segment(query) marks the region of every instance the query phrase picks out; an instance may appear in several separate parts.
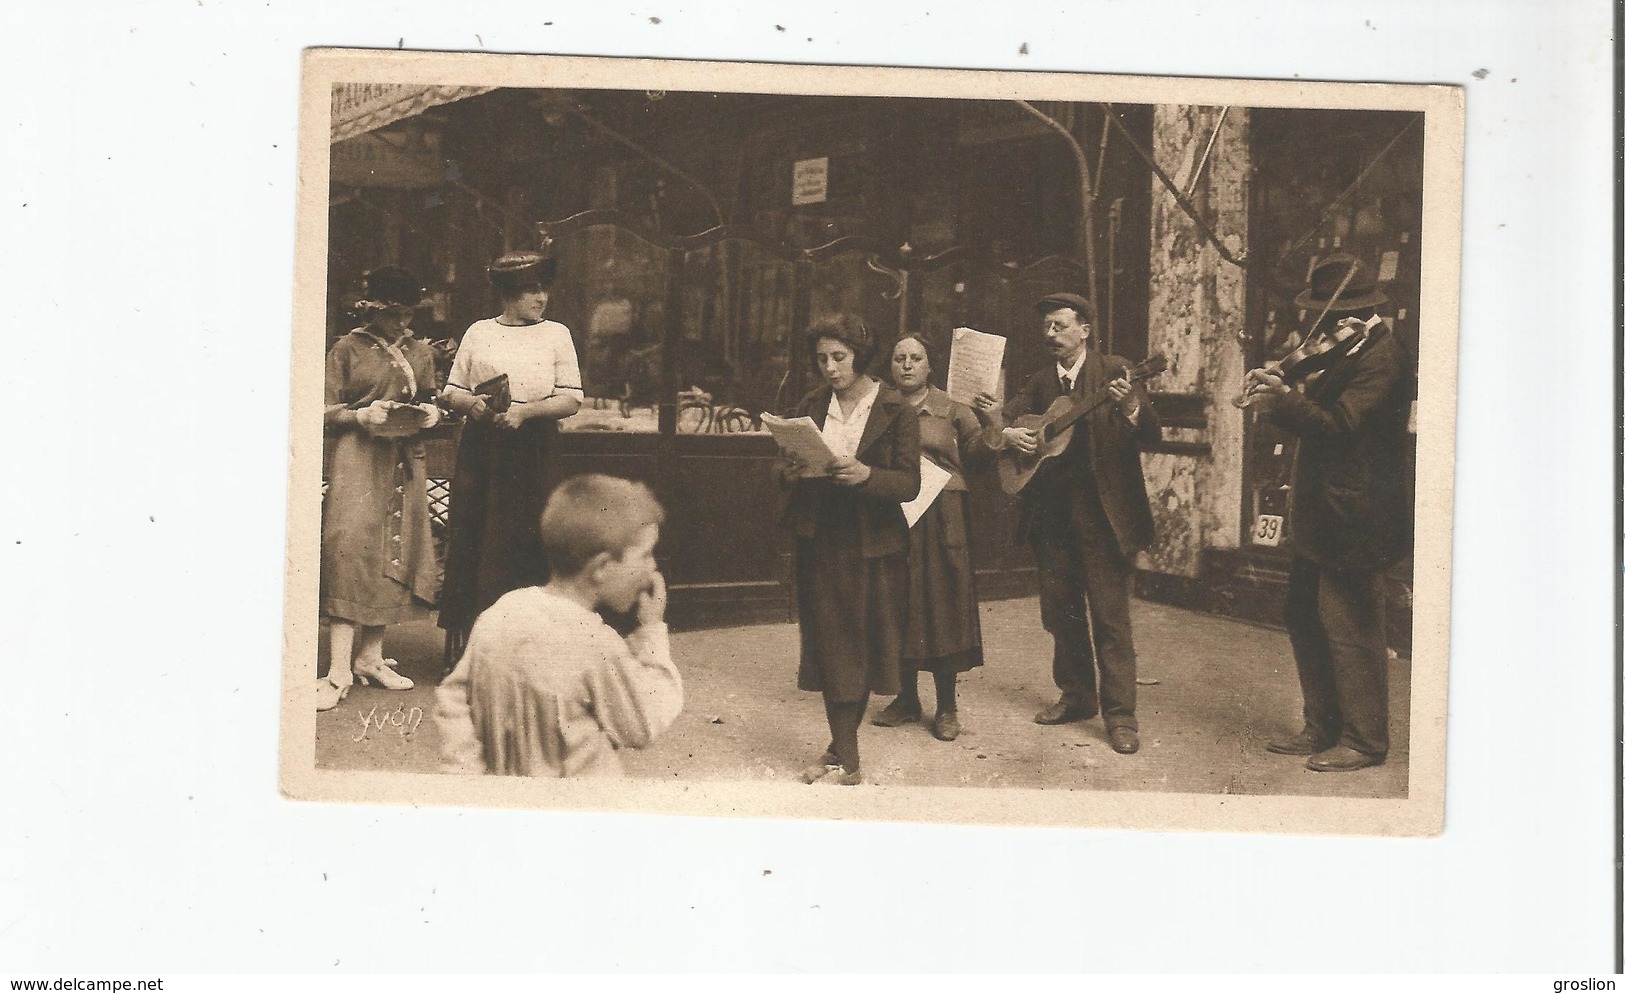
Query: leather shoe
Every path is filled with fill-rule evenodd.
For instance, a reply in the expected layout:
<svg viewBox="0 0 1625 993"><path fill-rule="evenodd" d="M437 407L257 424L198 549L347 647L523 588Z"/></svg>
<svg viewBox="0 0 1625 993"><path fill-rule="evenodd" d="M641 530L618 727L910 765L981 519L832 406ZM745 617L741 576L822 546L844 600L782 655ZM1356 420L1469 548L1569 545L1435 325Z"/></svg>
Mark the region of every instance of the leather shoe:
<svg viewBox="0 0 1625 993"><path fill-rule="evenodd" d="M932 729L933 736L942 741L954 741L960 734L962 729L955 711L947 711L937 716Z"/></svg>
<svg viewBox="0 0 1625 993"><path fill-rule="evenodd" d="M839 764L828 767L827 774L814 782L819 785L854 786L860 785L863 781L861 771L856 769L849 771Z"/></svg>
<svg viewBox="0 0 1625 993"><path fill-rule="evenodd" d="M1110 744L1114 751L1120 754L1134 754L1139 750L1140 744L1136 729L1124 726L1119 726L1108 729L1108 737Z"/></svg>
<svg viewBox="0 0 1625 993"><path fill-rule="evenodd" d="M1271 753L1296 756L1310 756L1325 750L1336 742L1329 742L1305 729L1289 739L1268 742L1265 749Z"/></svg>
<svg viewBox="0 0 1625 993"><path fill-rule="evenodd" d="M1306 762L1306 766L1310 771L1325 772L1352 771L1382 764L1386 756L1363 753L1344 745L1337 745L1312 755Z"/></svg>
<svg viewBox="0 0 1625 993"><path fill-rule="evenodd" d="M334 683L329 676L317 679L316 711L321 712L330 711L345 699L350 689L350 684L342 684Z"/></svg>
<svg viewBox="0 0 1625 993"><path fill-rule="evenodd" d="M1037 713L1033 719L1036 724L1051 726L1074 722L1094 717L1096 713L1062 698Z"/></svg>
<svg viewBox="0 0 1625 993"><path fill-rule="evenodd" d="M827 775L830 768L840 766L840 760L834 753L833 745L819 757L816 763L805 768L798 777L803 783L811 784L817 782Z"/></svg>
<svg viewBox="0 0 1625 993"><path fill-rule="evenodd" d="M917 702L911 706L898 700L894 700L874 716L870 722L873 726L884 727L897 727L905 724L921 722L922 712Z"/></svg>

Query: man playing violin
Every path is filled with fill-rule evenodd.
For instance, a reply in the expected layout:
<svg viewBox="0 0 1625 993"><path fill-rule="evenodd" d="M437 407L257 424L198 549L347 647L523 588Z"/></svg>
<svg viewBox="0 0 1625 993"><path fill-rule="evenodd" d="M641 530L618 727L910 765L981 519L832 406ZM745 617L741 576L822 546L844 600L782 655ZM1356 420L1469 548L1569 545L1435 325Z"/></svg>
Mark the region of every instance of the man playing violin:
<svg viewBox="0 0 1625 993"><path fill-rule="evenodd" d="M1061 395L1086 403L1104 391L1113 398L1078 423L1066 450L1043 463L1021 494L1016 540L1031 543L1039 571L1041 620L1054 639L1053 677L1062 695L1033 718L1037 724L1056 725L1103 715L1111 747L1122 755L1137 752L1136 661L1129 612L1129 591L1136 554L1153 541L1154 529L1140 458L1140 446L1160 440L1160 426L1144 389L1130 381L1127 361L1088 348L1094 312L1089 300L1072 293L1054 293L1038 301L1045 339L1056 364L1036 371L1000 410L993 397L980 393L973 404L986 425L986 437L991 447L1032 454L1040 441L1032 430L1005 424L1025 414L1045 412Z"/></svg>
<svg viewBox="0 0 1625 993"><path fill-rule="evenodd" d="M1297 389L1278 366L1250 370L1245 379L1248 401L1299 439L1290 488L1288 536L1293 554L1284 613L1302 689L1304 728L1297 735L1267 745L1273 753L1306 757L1312 771L1350 771L1384 763L1388 750L1388 671L1382 572L1409 553L1414 535L1405 455L1408 416L1414 381L1410 352L1378 317L1375 308L1387 301L1366 265L1349 255L1338 253L1318 262L1294 304L1316 319L1304 344L1349 330L1355 320L1367 330Z"/></svg>

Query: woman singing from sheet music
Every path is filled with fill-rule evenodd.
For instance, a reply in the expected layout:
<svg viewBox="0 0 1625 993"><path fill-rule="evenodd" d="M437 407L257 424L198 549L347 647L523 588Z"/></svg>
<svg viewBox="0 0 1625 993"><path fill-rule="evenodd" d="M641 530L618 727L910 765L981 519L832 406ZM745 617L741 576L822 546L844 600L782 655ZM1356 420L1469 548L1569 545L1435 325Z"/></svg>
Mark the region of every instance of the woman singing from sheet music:
<svg viewBox="0 0 1625 993"><path fill-rule="evenodd" d="M965 471L991 466L995 454L982 437L981 425L972 410L929 382L933 367L932 353L921 336L902 338L892 349L890 360L891 381L918 413L922 456L950 474L942 490L910 529L909 581L902 646L901 693L871 721L877 726L890 727L922 721L923 711L918 689L918 671L932 672L937 696L931 732L942 741L954 741L961 731L956 702L957 674L983 665L977 598L967 535L968 499Z"/></svg>
<svg viewBox="0 0 1625 993"><path fill-rule="evenodd" d="M899 688L899 661L908 572L908 527L900 504L915 498L920 488L919 417L897 392L864 374L876 348L867 327L856 316L839 315L815 321L806 335L809 353L825 383L802 400L796 414L812 418L835 459L826 466L813 466L787 456L778 464L782 482L793 489L782 522L794 533L801 648L798 687L822 693L832 741L824 756L802 773L803 782L854 786L862 781L857 733L870 694L895 695Z"/></svg>

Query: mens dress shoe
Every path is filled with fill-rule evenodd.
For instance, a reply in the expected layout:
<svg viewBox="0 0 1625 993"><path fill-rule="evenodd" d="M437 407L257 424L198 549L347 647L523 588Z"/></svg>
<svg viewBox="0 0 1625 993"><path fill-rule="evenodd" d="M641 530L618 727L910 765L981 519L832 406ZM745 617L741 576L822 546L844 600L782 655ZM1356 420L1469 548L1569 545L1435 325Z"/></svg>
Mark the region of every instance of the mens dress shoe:
<svg viewBox="0 0 1625 993"><path fill-rule="evenodd" d="M1266 746L1266 750L1271 753L1296 756L1310 756L1325 750L1332 746L1335 742L1326 740L1313 734L1307 729L1288 739L1269 742Z"/></svg>
<svg viewBox="0 0 1625 993"><path fill-rule="evenodd" d="M840 765L829 766L825 775L814 782L819 785L852 786L860 785L863 781L861 771L856 769L849 771Z"/></svg>
<svg viewBox="0 0 1625 993"><path fill-rule="evenodd" d="M810 784L817 782L826 776L831 768L839 767L840 761L835 754L832 746L821 755L816 763L805 768L798 777L803 783Z"/></svg>
<svg viewBox="0 0 1625 993"><path fill-rule="evenodd" d="M962 729L955 711L948 711L937 716L932 729L933 735L938 739L944 741L954 741L960 734Z"/></svg>
<svg viewBox="0 0 1625 993"><path fill-rule="evenodd" d="M1095 712L1068 701L1063 698L1043 709L1034 716L1034 722L1041 725L1059 725L1095 717Z"/></svg>
<svg viewBox="0 0 1625 993"><path fill-rule="evenodd" d="M1124 726L1118 726L1108 729L1108 737L1110 744L1114 751L1120 754L1134 754L1139 750L1140 744L1136 729Z"/></svg>
<svg viewBox="0 0 1625 993"><path fill-rule="evenodd" d="M917 702L911 706L894 700L872 718L870 722L873 726L884 727L895 727L911 723L919 723L922 718L922 712Z"/></svg>
<svg viewBox="0 0 1625 993"><path fill-rule="evenodd" d="M1310 771L1325 772L1351 771L1383 764L1386 756L1366 754L1346 746L1338 745L1312 755L1306 762L1306 766Z"/></svg>

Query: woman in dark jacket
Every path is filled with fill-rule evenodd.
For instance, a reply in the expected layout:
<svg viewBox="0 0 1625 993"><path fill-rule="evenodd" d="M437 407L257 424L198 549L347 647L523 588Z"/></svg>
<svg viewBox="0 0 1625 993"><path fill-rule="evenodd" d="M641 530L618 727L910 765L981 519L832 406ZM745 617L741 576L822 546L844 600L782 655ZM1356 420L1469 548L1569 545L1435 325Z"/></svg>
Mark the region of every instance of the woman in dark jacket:
<svg viewBox="0 0 1625 993"><path fill-rule="evenodd" d="M910 335L899 340L890 352L891 381L919 415L922 455L950 475L941 492L910 528L909 581L904 627L902 684L900 695L871 721L879 727L893 727L922 720L923 712L917 684L918 671L932 672L936 691L936 713L930 729L939 740L954 741L960 733L956 699L957 674L983 665L977 598L967 533L968 489L964 473L991 465L995 454L983 438L982 427L972 409L951 399L946 392L930 383L933 361L923 338Z"/></svg>
<svg viewBox="0 0 1625 993"><path fill-rule="evenodd" d="M861 781L857 733L870 694L895 695L899 689L899 662L907 583L908 528L900 504L915 498L919 489L919 418L900 395L863 372L876 349L868 330L856 316L840 315L817 320L807 332L809 353L826 384L804 398L796 413L812 418L835 457L828 466L809 466L787 455L778 465L782 482L793 489L782 522L794 535L801 646L798 687L823 694L832 743L819 762L803 772L803 782L853 786Z"/></svg>

